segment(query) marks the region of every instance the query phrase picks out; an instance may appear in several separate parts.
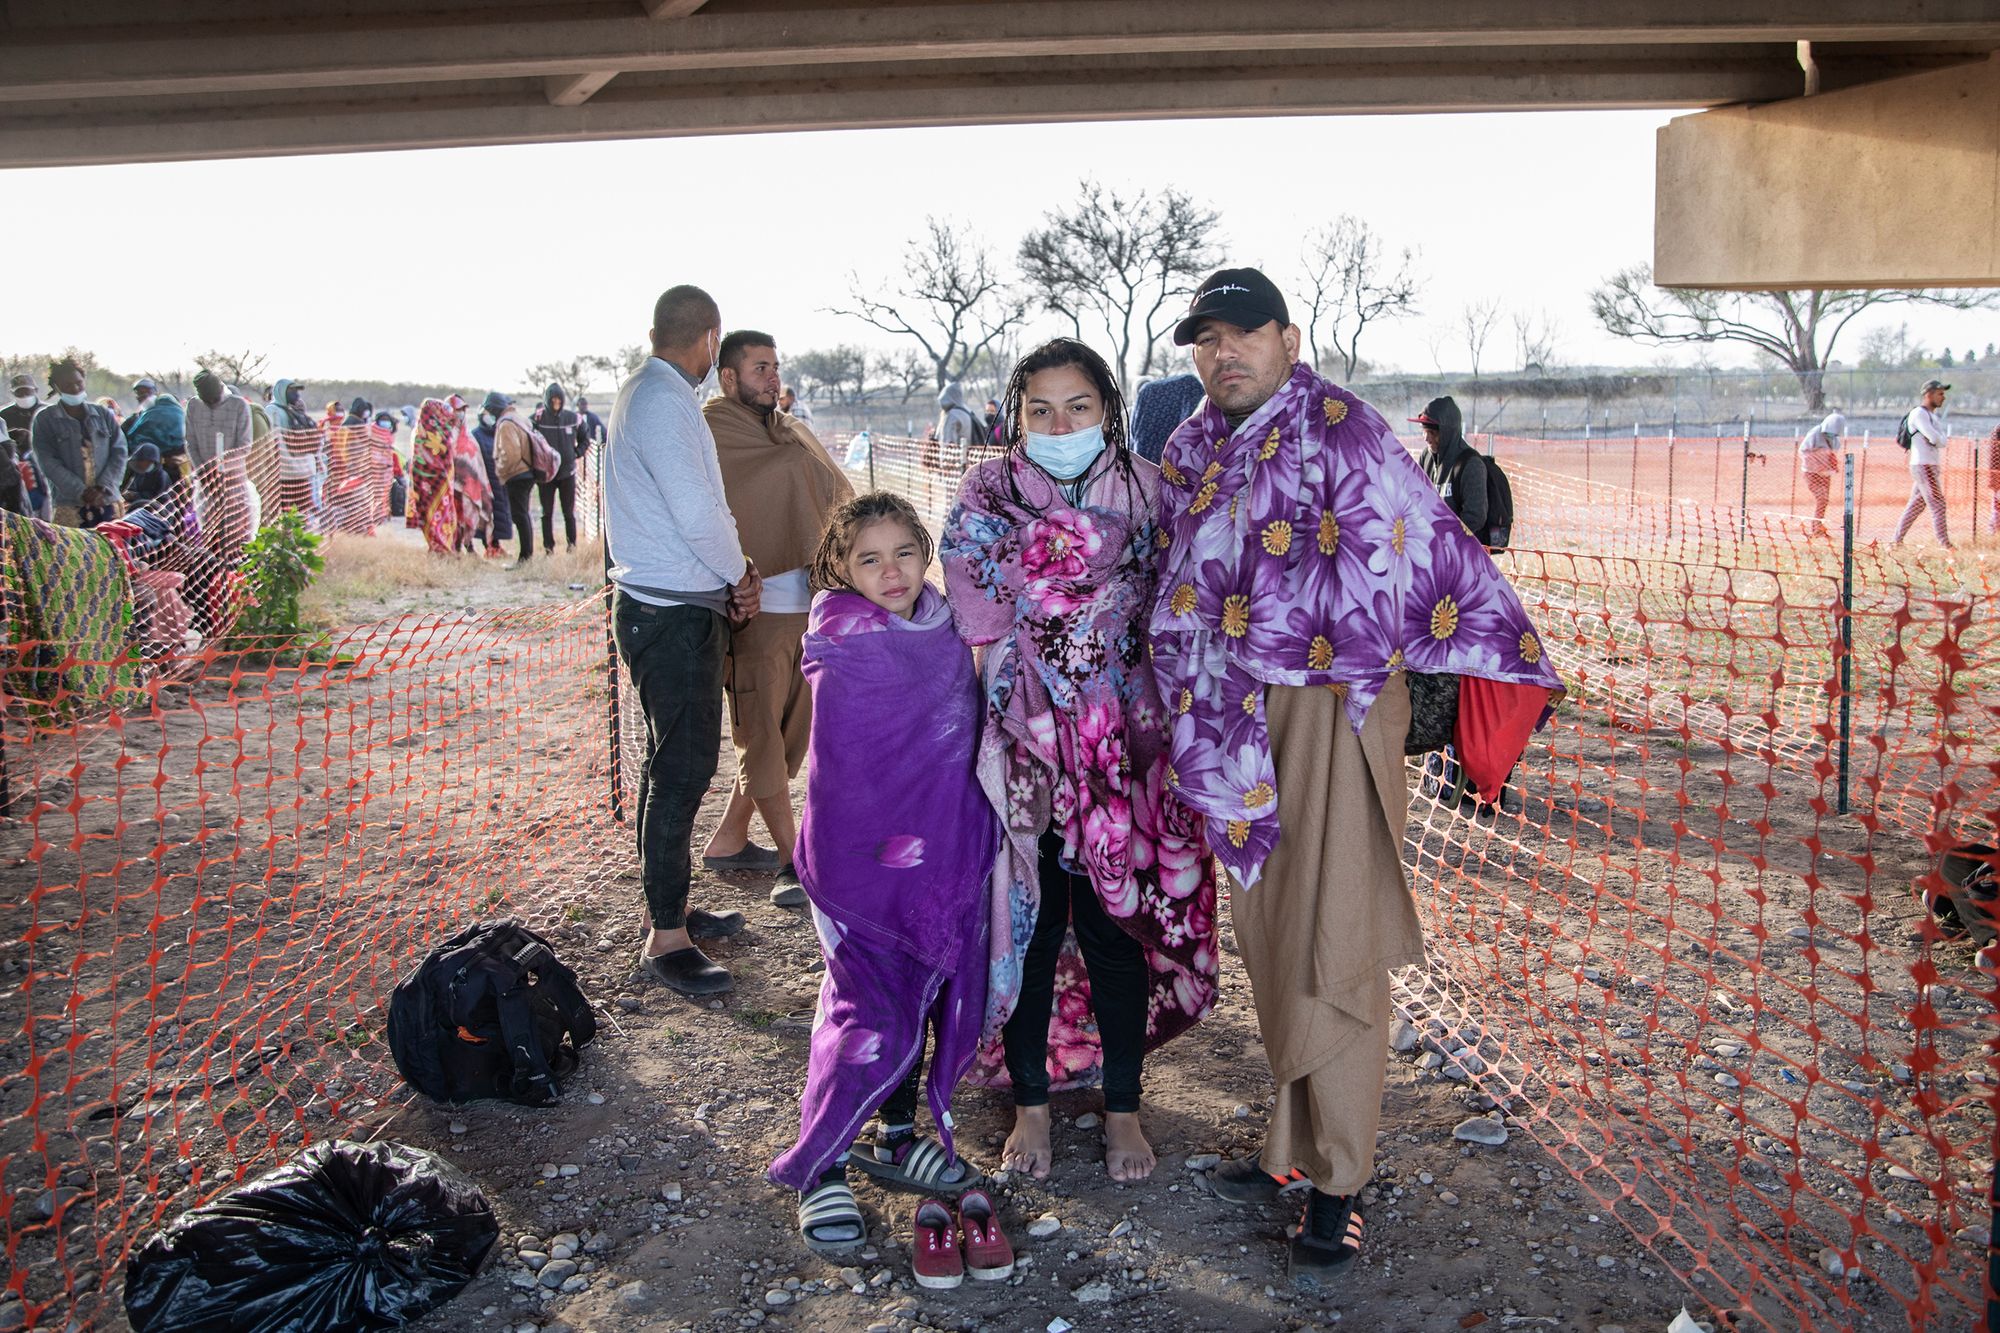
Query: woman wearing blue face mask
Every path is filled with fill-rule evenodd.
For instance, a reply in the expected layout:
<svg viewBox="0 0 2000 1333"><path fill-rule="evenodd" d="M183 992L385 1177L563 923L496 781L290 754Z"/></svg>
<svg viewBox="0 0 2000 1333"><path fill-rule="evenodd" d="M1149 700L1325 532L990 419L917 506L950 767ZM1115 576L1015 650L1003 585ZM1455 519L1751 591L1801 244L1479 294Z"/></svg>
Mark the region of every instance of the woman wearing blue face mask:
<svg viewBox="0 0 2000 1333"><path fill-rule="evenodd" d="M1127 448L1125 408L1115 377L1101 357L1080 342L1059 338L1029 353L1012 372L1001 409L1003 454L968 471L940 545L954 620L978 657L985 703L978 772L1005 830L992 884L987 1036L1000 1038L981 1068L996 1083L1003 1062L1017 1113L1002 1165L1040 1179L1051 1171L1050 1087L1103 1083L1107 1172L1117 1181L1143 1180L1156 1164L1139 1122L1143 1054L1197 1022L1211 1007L1215 985L1215 881L1198 820L1173 794L1167 781L1167 720L1146 658L1147 622L1154 595L1159 471Z"/></svg>

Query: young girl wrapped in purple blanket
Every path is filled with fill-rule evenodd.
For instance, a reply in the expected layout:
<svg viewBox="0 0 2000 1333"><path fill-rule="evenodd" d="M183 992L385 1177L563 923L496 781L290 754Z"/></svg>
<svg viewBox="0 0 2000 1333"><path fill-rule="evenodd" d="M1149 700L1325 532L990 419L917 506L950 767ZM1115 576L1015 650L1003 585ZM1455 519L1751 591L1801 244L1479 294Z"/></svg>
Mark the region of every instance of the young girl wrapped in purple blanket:
<svg viewBox="0 0 2000 1333"><path fill-rule="evenodd" d="M981 702L970 651L958 636L943 596L925 582L933 543L907 500L879 491L852 499L834 511L808 574L813 598L801 666L815 700L808 783L795 856L801 884L810 899L826 965L801 1103L800 1139L768 1170L772 1181L800 1192L799 1231L808 1247L831 1258L858 1250L866 1239L866 1224L845 1175L850 1162L891 1185L931 1193L957 1192L975 1177L953 1148L950 1097L979 1050L987 983L987 888L997 846L996 818L975 774ZM919 1071L928 1033L932 1049L927 1095L939 1142L916 1134ZM857 1142L856 1134L879 1109L877 1123Z"/></svg>

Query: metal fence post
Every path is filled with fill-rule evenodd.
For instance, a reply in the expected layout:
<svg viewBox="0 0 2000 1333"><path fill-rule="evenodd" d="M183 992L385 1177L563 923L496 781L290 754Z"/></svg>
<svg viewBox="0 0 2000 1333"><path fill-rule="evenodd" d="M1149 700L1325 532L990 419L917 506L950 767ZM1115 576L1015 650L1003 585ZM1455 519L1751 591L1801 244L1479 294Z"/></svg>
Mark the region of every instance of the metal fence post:
<svg viewBox="0 0 2000 1333"><path fill-rule="evenodd" d="M1750 455L1751 421L1746 419L1743 426L1741 468L1741 485L1739 509L1739 538L1747 538L1748 471Z"/></svg>
<svg viewBox="0 0 2000 1333"><path fill-rule="evenodd" d="M1591 424L1586 414L1583 431L1583 446L1586 489L1586 503L1594 503L1595 498L1591 486L1591 454L1590 450L1591 434Z"/></svg>
<svg viewBox="0 0 2000 1333"><path fill-rule="evenodd" d="M598 526L604 545L605 600L606 604L605 635L608 706L607 713L610 806L614 821L624 822L622 775L622 728L618 649L615 634L615 607L616 589L610 578L612 561L607 530L604 521L604 486L601 466L598 493Z"/></svg>
<svg viewBox="0 0 2000 1333"><path fill-rule="evenodd" d="M1972 540L1980 540L1980 442L1972 439Z"/></svg>
<svg viewBox="0 0 2000 1333"><path fill-rule="evenodd" d="M1837 813L1848 814L1851 754L1852 692L1853 688L1852 669L1853 558L1856 522L1856 495L1854 458L1847 456L1843 460L1844 486L1841 593L1839 624L1839 695Z"/></svg>
<svg viewBox="0 0 2000 1333"><path fill-rule="evenodd" d="M1671 505L1675 497L1675 476L1677 420L1669 429L1667 439L1667 496Z"/></svg>

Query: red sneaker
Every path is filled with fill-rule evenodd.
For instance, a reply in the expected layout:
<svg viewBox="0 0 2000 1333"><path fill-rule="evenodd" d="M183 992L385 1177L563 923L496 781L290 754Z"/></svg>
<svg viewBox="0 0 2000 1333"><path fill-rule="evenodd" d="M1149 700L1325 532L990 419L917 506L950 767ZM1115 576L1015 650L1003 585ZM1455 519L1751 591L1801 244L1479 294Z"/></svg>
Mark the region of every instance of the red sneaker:
<svg viewBox="0 0 2000 1333"><path fill-rule="evenodd" d="M962 1237L965 1269L975 1280L992 1281L1008 1278L1014 1270L1014 1253L1010 1243L999 1226L993 1203L983 1190L970 1190L960 1197L958 1208L958 1221Z"/></svg>
<svg viewBox="0 0 2000 1333"><path fill-rule="evenodd" d="M933 1289L951 1289L962 1284L966 1265L958 1241L957 1220L946 1205L936 1199L926 1199L917 1207L914 1218L913 1255L912 1261L914 1277L920 1286Z"/></svg>

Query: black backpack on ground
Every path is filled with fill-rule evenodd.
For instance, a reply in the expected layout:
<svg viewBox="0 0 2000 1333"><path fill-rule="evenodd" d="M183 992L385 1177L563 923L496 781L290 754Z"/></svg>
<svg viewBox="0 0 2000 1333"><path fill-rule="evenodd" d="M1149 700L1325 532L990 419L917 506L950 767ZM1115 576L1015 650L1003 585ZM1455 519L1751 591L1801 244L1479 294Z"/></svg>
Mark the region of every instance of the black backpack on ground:
<svg viewBox="0 0 2000 1333"><path fill-rule="evenodd" d="M530 1106L555 1105L562 1083L578 1066L578 1050L596 1035L596 1017L578 988L574 972L559 961L545 941L512 919L475 923L432 950L394 990L389 1007L388 1038L396 1066L406 1081L429 1097L448 1103L495 1097Z"/></svg>

